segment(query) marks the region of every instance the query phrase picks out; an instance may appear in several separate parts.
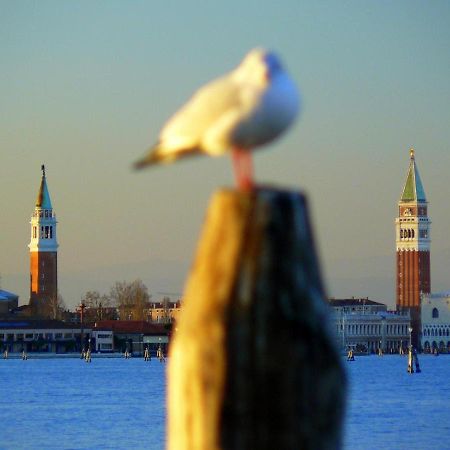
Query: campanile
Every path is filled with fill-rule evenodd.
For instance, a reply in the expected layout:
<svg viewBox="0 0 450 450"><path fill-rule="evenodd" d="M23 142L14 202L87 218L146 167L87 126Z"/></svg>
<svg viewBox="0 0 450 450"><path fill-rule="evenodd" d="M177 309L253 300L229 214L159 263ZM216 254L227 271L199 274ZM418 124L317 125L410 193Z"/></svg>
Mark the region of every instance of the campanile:
<svg viewBox="0 0 450 450"><path fill-rule="evenodd" d="M430 230L431 222L428 216L428 204L415 160L415 151L410 149L410 162L406 179L398 206L398 216L395 221L396 227L396 304L398 310L409 310L411 314L413 333L413 345L417 346L421 323L420 318L421 293L430 293L431 286L430 273Z"/></svg>
<svg viewBox="0 0 450 450"><path fill-rule="evenodd" d="M30 304L40 310L42 305L57 298L58 291L57 282L57 251L58 245L56 236L56 217L53 210L47 185L45 170L45 166L41 165L42 177L34 211L31 218L31 240L28 246L30 250Z"/></svg>

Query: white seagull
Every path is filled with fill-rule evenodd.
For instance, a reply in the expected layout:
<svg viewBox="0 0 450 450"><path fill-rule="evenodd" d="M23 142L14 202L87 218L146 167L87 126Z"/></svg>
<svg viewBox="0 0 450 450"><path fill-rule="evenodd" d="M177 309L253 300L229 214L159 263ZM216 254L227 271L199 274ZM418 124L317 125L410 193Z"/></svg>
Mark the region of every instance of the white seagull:
<svg viewBox="0 0 450 450"><path fill-rule="evenodd" d="M235 176L239 189L250 190L253 186L251 151L276 139L292 124L299 111L299 96L295 85L283 68L280 60L275 53L262 49L254 49L248 53L238 67L229 73L207 84L198 90L184 106L171 117L160 132L158 143L140 160L135 163L136 168L162 163L169 163L186 156L201 154L216 156L231 151L234 165Z"/></svg>

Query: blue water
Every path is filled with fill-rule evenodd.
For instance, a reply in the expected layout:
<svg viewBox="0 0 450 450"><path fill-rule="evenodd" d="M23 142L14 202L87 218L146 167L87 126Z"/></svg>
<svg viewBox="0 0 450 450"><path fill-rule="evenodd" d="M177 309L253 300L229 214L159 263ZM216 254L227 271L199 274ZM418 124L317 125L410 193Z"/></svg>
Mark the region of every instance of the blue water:
<svg viewBox="0 0 450 450"><path fill-rule="evenodd" d="M375 356L357 357L354 362L345 362L349 380L349 395L347 417L345 429L345 450L379 450L416 450L450 450L450 356L419 356L422 373L407 374L407 357L391 355L381 357Z"/></svg>
<svg viewBox="0 0 450 450"><path fill-rule="evenodd" d="M59 359L0 360L0 449L140 449L163 450L165 445L165 365L154 359L149 363L139 359L94 359L90 365L79 359ZM344 361L350 385L345 434L344 450L415 450L450 450L450 356L420 356L422 373L410 375L406 371L406 358L398 356L358 357L351 364Z"/></svg>
<svg viewBox="0 0 450 450"><path fill-rule="evenodd" d="M93 359L90 365L81 359L31 359L24 361L17 359L0 360L0 449L7 449L163 449L165 444L165 365L154 359L148 363L139 358L126 359Z"/></svg>

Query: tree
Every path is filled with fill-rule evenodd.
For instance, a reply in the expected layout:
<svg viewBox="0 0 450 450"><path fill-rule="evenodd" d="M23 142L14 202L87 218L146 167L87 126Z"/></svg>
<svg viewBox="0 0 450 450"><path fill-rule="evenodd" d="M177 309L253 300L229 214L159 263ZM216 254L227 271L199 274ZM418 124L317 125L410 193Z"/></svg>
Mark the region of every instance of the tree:
<svg viewBox="0 0 450 450"><path fill-rule="evenodd" d="M81 299L82 303L84 303L86 307L85 312L85 318L87 322L93 322L97 321L110 319L114 318L111 309L111 300L109 296L105 294L101 295L98 291L87 291Z"/></svg>
<svg viewBox="0 0 450 450"><path fill-rule="evenodd" d="M63 319L66 308L65 303L61 295L57 294L48 298L36 301L34 305L35 309L35 315L39 316L46 319L50 319L59 320Z"/></svg>
<svg viewBox="0 0 450 450"><path fill-rule="evenodd" d="M149 306L150 296L148 293L148 289L141 279L137 279L132 282L116 282L114 286L111 288L110 295L111 300L114 302L119 310L119 314L120 320L145 320L145 311Z"/></svg>
<svg viewBox="0 0 450 450"><path fill-rule="evenodd" d="M87 308L95 308L99 307L102 302L101 301L101 294L97 291L87 291L81 299L82 303L84 303ZM109 297L108 300L109 302Z"/></svg>
<svg viewBox="0 0 450 450"><path fill-rule="evenodd" d="M58 294L54 306L52 306L52 309L54 317L58 319L62 319L64 318L64 314L67 308L63 298L60 294Z"/></svg>

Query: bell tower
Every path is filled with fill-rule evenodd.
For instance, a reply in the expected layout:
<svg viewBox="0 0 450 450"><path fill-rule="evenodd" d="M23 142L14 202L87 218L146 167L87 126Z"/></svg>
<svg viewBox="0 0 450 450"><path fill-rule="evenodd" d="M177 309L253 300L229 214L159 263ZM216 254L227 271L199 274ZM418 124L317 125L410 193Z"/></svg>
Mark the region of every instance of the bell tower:
<svg viewBox="0 0 450 450"><path fill-rule="evenodd" d="M398 206L398 216L395 221L396 229L396 305L398 310L410 310L413 330L412 334L413 346L418 347L419 341L418 337L421 325L420 317L421 293L430 293L431 286L430 273L430 230L431 222L428 216L428 204L415 160L415 154L414 149L410 149L410 162L406 179Z"/></svg>
<svg viewBox="0 0 450 450"><path fill-rule="evenodd" d="M45 166L41 165L42 177L34 211L31 218L31 240L28 246L30 250L30 304L36 312L42 311L45 304L56 299L58 294L57 279L57 251L58 245L56 235L56 217L53 210L47 186Z"/></svg>

